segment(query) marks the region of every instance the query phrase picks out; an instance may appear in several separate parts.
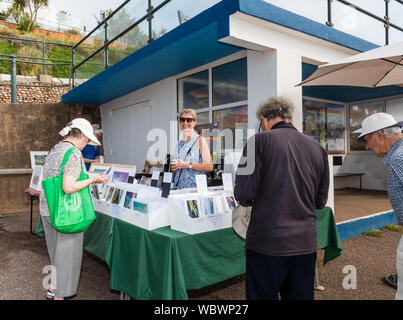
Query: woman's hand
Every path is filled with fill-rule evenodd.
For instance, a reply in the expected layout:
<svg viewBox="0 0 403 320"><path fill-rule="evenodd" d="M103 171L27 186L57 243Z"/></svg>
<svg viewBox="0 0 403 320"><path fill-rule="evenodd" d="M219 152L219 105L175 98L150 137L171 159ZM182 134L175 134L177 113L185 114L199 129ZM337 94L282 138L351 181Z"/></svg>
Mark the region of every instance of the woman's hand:
<svg viewBox="0 0 403 320"><path fill-rule="evenodd" d="M108 179L108 176L104 175L100 175L96 176L94 179L93 177L93 182L91 183L99 183L106 184Z"/></svg>
<svg viewBox="0 0 403 320"><path fill-rule="evenodd" d="M186 162L180 159L176 159L171 161L171 167L172 171L176 171L180 169L184 169L189 168L189 162Z"/></svg>
<svg viewBox="0 0 403 320"><path fill-rule="evenodd" d="M109 176L104 175L100 175L95 177L95 178L78 181L77 182L77 177L72 176L68 175L63 175L63 191L67 194L71 193L76 192L88 186L93 183L103 183L103 184L107 183L108 177Z"/></svg>

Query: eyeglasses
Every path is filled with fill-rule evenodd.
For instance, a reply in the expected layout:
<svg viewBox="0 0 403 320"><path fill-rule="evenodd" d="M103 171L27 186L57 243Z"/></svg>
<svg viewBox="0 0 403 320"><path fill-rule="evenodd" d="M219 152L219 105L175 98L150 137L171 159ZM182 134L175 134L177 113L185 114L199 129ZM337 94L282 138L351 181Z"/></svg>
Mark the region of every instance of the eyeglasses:
<svg viewBox="0 0 403 320"><path fill-rule="evenodd" d="M191 118L184 118L180 117L180 122L188 122L189 123L195 121L195 119Z"/></svg>

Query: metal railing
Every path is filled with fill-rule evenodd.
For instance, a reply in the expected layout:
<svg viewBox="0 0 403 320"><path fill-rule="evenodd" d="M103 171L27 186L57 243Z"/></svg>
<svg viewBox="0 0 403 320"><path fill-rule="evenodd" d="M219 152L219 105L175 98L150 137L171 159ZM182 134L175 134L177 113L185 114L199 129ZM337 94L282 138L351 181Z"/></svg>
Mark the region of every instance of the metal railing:
<svg viewBox="0 0 403 320"><path fill-rule="evenodd" d="M146 45L154 40L158 36L153 29L153 23L156 13L173 0L137 0L139 1L126 0L120 6L107 16L104 15L103 20L79 42L72 47L72 87L75 87L75 79L82 78L77 76L78 71L85 75L84 78L89 78L106 69L111 65L111 47L118 44L124 36L138 28L141 23L148 23L147 38L146 43L140 43L140 47ZM380 23L383 23L385 29L384 44L387 45L390 41L390 30L394 29L403 33L403 28L390 21L390 2L393 1L403 6L403 0L384 0L385 4L384 10L385 14L383 18L349 1L343 0L323 0L322 4L326 6L327 1L327 22L325 17L321 20L330 27L334 27L332 16L333 11L338 9L333 7L336 2L349 7ZM142 9L145 13L138 19L124 26L121 31L111 36L109 32L113 24L122 23L118 20L114 22L114 18L124 13L127 9L129 4L141 3L141 1L148 3ZM119 60L118 54L125 56L140 48L132 48L132 50L127 50L115 49L116 60ZM98 46L84 46L88 40L98 32ZM192 17L183 17L182 11L177 10L180 24ZM210 3L205 5L204 9L212 3L216 3L220 1L208 0L203 0ZM97 66L92 70L83 70L87 66ZM160 2L155 7L152 5L154 1ZM294 10L290 10L298 13L298 7ZM90 50L89 55L85 50ZM349 33L356 35L353 31Z"/></svg>
<svg viewBox="0 0 403 320"><path fill-rule="evenodd" d="M11 103L18 103L17 94L17 87L62 87L71 86L71 73L72 61L64 59L53 59L47 57L46 50L48 46L58 46L70 48L74 45L69 44L54 42L32 39L20 38L8 36L0 36L0 41L5 42L15 42L19 41L37 45L41 50L42 55L40 57L36 56L26 56L10 54L0 54L0 61L10 62L10 83L0 83L0 86L11 86ZM69 84L39 84L17 83L17 63L37 65L42 65L42 74L47 75L46 67L64 66L68 66L68 73L65 77L69 79ZM30 45L25 47L31 47Z"/></svg>
<svg viewBox="0 0 403 320"><path fill-rule="evenodd" d="M385 33L385 45L389 45L389 38L390 28L394 28L399 31L403 32L403 28L391 22L390 23L389 7L391 0L384 0L385 6L385 14L383 18L366 10L361 7L354 4L349 1L343 0L327 0L327 18L326 25L333 27L334 25L332 22L332 3L337 1L358 11L380 22L384 23ZM399 0L392 0L401 5L403 5L403 1Z"/></svg>
<svg viewBox="0 0 403 320"><path fill-rule="evenodd" d="M11 103L18 103L17 94L17 86L26 87L60 87L71 86L71 62L63 63L53 63L39 62L22 60L16 59L19 58L39 59L43 59L43 58L6 55L1 54L0 57L9 57L7 58L0 58L0 61L6 61L10 62L10 84L6 83L0 83L0 86L11 86ZM17 84L17 63L22 63L37 64L45 66L48 65L52 66L63 65L69 65L69 84L61 84L59 85L55 84L47 85L41 84L43 85L33 84ZM45 60L57 60L55 59L51 59L45 58Z"/></svg>
<svg viewBox="0 0 403 320"><path fill-rule="evenodd" d="M103 69L107 69L110 65L109 52L110 54L110 46L125 35L136 28L143 22L147 21L148 25L148 38L147 43L154 41L154 36L152 23L155 13L173 0L166 0L154 7L152 4L152 0L147 0L147 5L146 12L143 16L127 26L121 32L109 39L108 31L109 23L117 13L124 9L132 0L126 0L116 9L112 13L105 17L105 14L103 20L81 40L72 48L72 76L73 78L72 83L73 87L75 86L76 70L87 63L99 53L103 52ZM84 44L86 40L87 40L101 28L104 28L104 34L103 45L96 49L80 62L76 63L76 53L78 48ZM128 53L132 53L132 51L128 51L120 50L119 52L124 54ZM98 63L91 63L94 65L101 65Z"/></svg>

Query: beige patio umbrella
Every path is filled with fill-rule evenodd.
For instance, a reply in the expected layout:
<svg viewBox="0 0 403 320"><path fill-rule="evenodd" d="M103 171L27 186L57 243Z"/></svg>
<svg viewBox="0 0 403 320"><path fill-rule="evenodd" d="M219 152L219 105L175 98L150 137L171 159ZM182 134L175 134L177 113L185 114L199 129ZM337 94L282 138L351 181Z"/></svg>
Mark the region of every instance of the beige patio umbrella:
<svg viewBox="0 0 403 320"><path fill-rule="evenodd" d="M318 68L313 74L299 84L299 86L334 85L350 86L377 87L391 85L403 85L403 41L399 43L388 45L374 49L358 54L333 62L321 65Z"/></svg>

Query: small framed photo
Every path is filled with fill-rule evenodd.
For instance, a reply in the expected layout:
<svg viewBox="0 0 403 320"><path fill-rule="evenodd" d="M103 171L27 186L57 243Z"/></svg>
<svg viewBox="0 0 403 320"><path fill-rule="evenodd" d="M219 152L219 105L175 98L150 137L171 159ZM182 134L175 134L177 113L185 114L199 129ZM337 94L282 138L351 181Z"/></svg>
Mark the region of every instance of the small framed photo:
<svg viewBox="0 0 403 320"><path fill-rule="evenodd" d="M37 166L33 168L33 170L29 187L32 189L39 191L42 191L42 184L41 184L43 177L43 166Z"/></svg>
<svg viewBox="0 0 403 320"><path fill-rule="evenodd" d="M146 214L148 214L148 203L144 202L141 202L137 200L133 200L132 207L133 210L136 211Z"/></svg>
<svg viewBox="0 0 403 320"><path fill-rule="evenodd" d="M198 203L197 199L194 199L190 200L186 200L186 204L187 210L188 215L192 218L199 218L200 216L200 207L198 204Z"/></svg>
<svg viewBox="0 0 403 320"><path fill-rule="evenodd" d="M124 183L128 183L130 175L131 176L135 177L136 170L136 166L132 166L119 164L114 164L113 167L114 167L114 171L112 177L112 182L117 183L123 182Z"/></svg>
<svg viewBox="0 0 403 320"><path fill-rule="evenodd" d="M48 151L30 151L31 168L33 169L37 166L43 166L45 161L45 159L48 153Z"/></svg>

